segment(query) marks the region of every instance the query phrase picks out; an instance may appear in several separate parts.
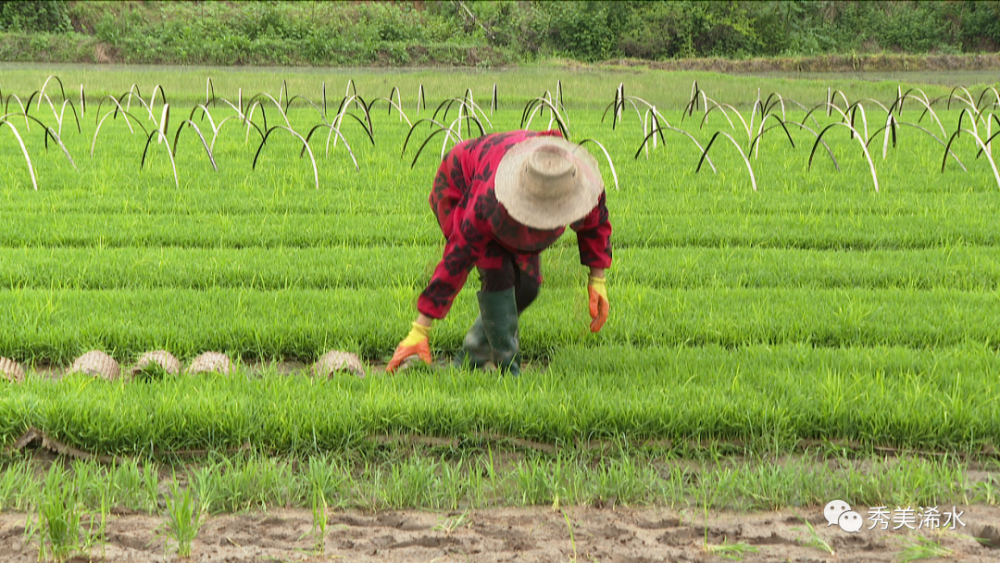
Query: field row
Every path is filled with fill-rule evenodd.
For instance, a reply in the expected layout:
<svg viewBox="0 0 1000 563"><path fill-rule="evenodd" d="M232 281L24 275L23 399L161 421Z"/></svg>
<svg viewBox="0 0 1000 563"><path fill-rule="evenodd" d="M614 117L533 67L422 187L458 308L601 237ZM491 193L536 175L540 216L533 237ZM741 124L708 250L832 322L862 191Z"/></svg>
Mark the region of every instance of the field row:
<svg viewBox="0 0 1000 563"><path fill-rule="evenodd" d="M750 105L757 96L775 92L808 105L825 101L829 89L845 91L851 99L874 98L890 105L897 95L898 80L860 80L851 74L822 75L806 73L796 78L722 74L718 72L683 70L664 72L640 67L582 68L543 64L516 68L393 68L229 67L193 67L130 65L102 66L49 63L42 65L9 64L5 69L4 88L25 95L38 89L53 72L61 78L68 98L75 99L83 83L88 100L108 95L120 96L136 83L145 97L150 96L155 85L162 85L171 103L204 103L207 79L212 78L215 94L235 102L241 90L245 100L264 91L278 98L286 87L288 96L302 95L315 102L321 102L323 84L327 89L328 103L336 107L352 81L358 93L366 97L389 96L394 87L399 89L407 113L416 106L418 88L423 85L429 109L449 96L461 96L470 88L477 102L488 108L493 85L497 84L500 103L518 110L532 97L555 91L559 80L568 106L600 111L611 102L617 85L624 82L626 94L639 96L666 110L681 111L690 100L692 82L696 81L708 96L740 107ZM955 77L937 72L911 73L909 79L916 82L931 98L948 95ZM978 94L982 86L993 82L996 74L983 70L963 79L971 91ZM47 91L56 101L60 93L54 81Z"/></svg>
<svg viewBox="0 0 1000 563"><path fill-rule="evenodd" d="M3 212L19 216L43 211L55 215L71 214L160 216L187 215L202 217L222 216L299 215L355 216L359 218L389 214L409 216L432 224L433 218L428 201L432 176L413 173L399 178L401 185L394 189L376 190L363 181L351 182L349 176L334 189L276 189L271 191L238 187L226 190L198 188L182 189L100 190L88 189L0 190ZM853 216L864 215L886 219L922 216L953 220L968 216L1000 214L1000 197L995 193L971 192L959 182L950 193L947 183L934 192L916 195L906 192L875 194L859 190L753 192L735 184L729 193L701 193L689 190L675 191L677 186L656 184L645 178L635 178L635 183L623 184L618 191L609 185L607 195L612 216L698 214L751 214L755 216ZM637 176L637 167L629 166L629 174ZM658 167L648 166L650 174Z"/></svg>
<svg viewBox="0 0 1000 563"><path fill-rule="evenodd" d="M565 347L556 354L545 377L498 378L495 374L421 369L400 377L338 377L328 380L270 374L257 377L174 377L135 383L110 383L84 376L70 376L55 383L35 378L8 388L0 398L0 444L9 445L31 425L83 450L111 454L151 454L151 450L223 449L239 447L247 440L262 451L293 452L355 448L375 436L405 434L438 437L493 435L567 445L582 440L676 440L680 446L690 441L738 441L787 446L805 440L852 440L861 445L975 451L995 443L1000 431L1000 360L993 351L975 344L921 351L895 347L819 349L799 344L728 349L716 346L643 349L626 346Z"/></svg>
<svg viewBox="0 0 1000 563"><path fill-rule="evenodd" d="M183 190L210 187L226 190L241 185L263 185L267 191L314 187L313 164L323 189L334 191L359 185L387 191L408 184L429 186L441 154L441 136L431 139L413 171L408 168L423 143L436 129L427 121L417 127L407 141L411 126L397 117L376 112L371 119L371 138L365 116L359 109L351 113L366 124L348 118L340 127L350 147L350 155L342 142L327 148L325 123L334 118L332 108L325 117L313 109L292 109L287 120L303 138L315 127L321 127L308 139L311 152L302 157L302 140L280 128L261 148L265 124L258 110L249 136L233 108L217 108L212 122L196 114L194 122L205 139L204 145L192 128L182 124L193 109L174 106L167 134L170 144L147 143L148 133L158 127L156 118L139 106L132 108L139 120L107 119L97 126L99 116L94 111L80 122L81 133L67 115L61 127L49 108L32 109L31 114L62 133L61 138L74 162L73 166L56 146L45 148L47 139L38 123L29 131L26 122L11 118L7 124L20 128L43 189L101 189L118 185L170 187L176 185L171 160L177 160L177 183ZM684 119L684 112L669 112L660 118L689 133L697 142L669 129L646 158L635 159L650 126L631 107L615 129L602 111L567 111L572 140L595 139L604 144L618 167L622 185L666 183L704 192L730 189L733 184L750 191L750 180L742 157L758 134L760 122L758 111L753 125L745 124L729 110L731 124L718 111L704 124L698 114ZM950 110L941 109L941 125L914 112L894 115L897 122L915 126L897 130L897 140L883 157L879 154L885 137L876 133L885 113L871 105L871 127L855 120L858 133L869 140L868 148L883 191L914 193L996 191L996 176L970 132L953 142L945 174L941 174L944 146L960 121L961 110L957 104ZM780 127L762 137L749 159L762 192L837 189L871 193L874 189L867 157L847 127L838 127L823 136L823 144L813 151L818 132L842 119L837 111L830 116L799 111L786 113L788 136ZM32 184L19 143L0 143L0 162L10 164L0 177L4 183L28 192ZM521 112L506 110L484 120L484 133L523 128ZM742 147L738 150L724 137L719 138L700 173L696 173L703 150L718 131L728 134ZM978 122L983 143L1000 118L984 112ZM269 101L267 128L287 123ZM536 119L529 127L537 130L549 127L547 118ZM463 139L480 135L478 127L469 132L467 123L461 133ZM771 109L769 126L776 128L780 110ZM436 117L450 123L457 113L457 105L447 119L441 111ZM596 146L589 147L605 168L604 156ZM667 179L657 172L664 166L672 171ZM605 182L612 184L611 171L604 169ZM420 116L427 119L435 113L431 109ZM751 119L748 105L743 119Z"/></svg>
<svg viewBox="0 0 1000 563"><path fill-rule="evenodd" d="M410 324L419 287L401 287L392 289L292 289L269 291L246 289L153 289L119 290L20 289L0 291L0 300L9 304L5 321L0 328L0 350L20 361L67 363L87 349L98 348L132 358L146 350L164 348L183 358L214 349L249 358L283 357L313 359L330 348L345 349L375 358L387 356ZM553 347L584 343L620 343L646 347L717 344L730 347L760 344L800 343L822 347L895 345L919 349L973 342L997 349L1000 305L996 292L972 293L953 290L765 288L652 289L630 285L611 287L612 314L602 332L591 335L582 276L580 287L543 289L538 301L521 317L522 348L529 358L547 357ZM466 287L448 318L436 326L431 344L448 352L456 350L475 314L474 288Z"/></svg>
<svg viewBox="0 0 1000 563"><path fill-rule="evenodd" d="M38 247L0 248L0 289L121 289L166 288L188 289L241 288L261 290L304 289L379 289L401 287L420 289L441 257L441 245L416 245L405 248L394 246L359 247L193 248L165 247ZM715 248L695 247L617 248L613 268L609 270L612 292L631 286L660 289L757 288L955 289L965 291L995 291L1000 285L1000 256L993 247L955 245L950 247L906 250L835 251L747 247ZM579 253L568 243L541 255L545 289L581 287L584 268L579 265ZM470 285L477 285L475 272L470 277Z"/></svg>
<svg viewBox="0 0 1000 563"><path fill-rule="evenodd" d="M925 506L973 502L996 505L998 496L988 473L979 478L955 460L909 458L856 461L840 458L832 470L825 460L804 456L777 466L762 460L681 464L622 445L622 451L595 456L570 450L552 456L518 452L474 451L460 456L406 449L366 456L357 452L315 453L295 460L260 455L208 456L204 462L187 466L127 458L112 464L74 460L70 469L54 463L47 471L31 460L14 460L0 475L0 511L36 511L55 489L70 506L86 508L105 516L110 507L157 515L173 500L168 492L176 487L190 491L207 513L252 511L294 507L311 508L319 492L332 509L360 508L371 511L410 508L457 510L470 507L552 505L557 498L562 505L605 505L704 506L711 509L773 510L789 506L823 506L827 499L846 497L864 505Z"/></svg>
<svg viewBox="0 0 1000 563"><path fill-rule="evenodd" d="M443 247L444 239L430 213L420 217L394 214L365 216L309 214L291 215L266 214L243 216L208 214L113 215L105 216L83 213L49 213L37 212L17 214L17 220L0 222L0 247L43 246L99 247L168 246L213 248L338 246L433 245ZM755 215L751 212L722 214L687 213L672 215L630 213L618 221L612 238L616 247L702 246L707 247L751 246L846 250L922 248L959 245L1000 246L1000 229L996 229L996 215L986 210L965 208L956 210L950 218L932 213L889 218L869 213L831 216L820 214ZM561 239L557 245L575 245L572 235Z"/></svg>

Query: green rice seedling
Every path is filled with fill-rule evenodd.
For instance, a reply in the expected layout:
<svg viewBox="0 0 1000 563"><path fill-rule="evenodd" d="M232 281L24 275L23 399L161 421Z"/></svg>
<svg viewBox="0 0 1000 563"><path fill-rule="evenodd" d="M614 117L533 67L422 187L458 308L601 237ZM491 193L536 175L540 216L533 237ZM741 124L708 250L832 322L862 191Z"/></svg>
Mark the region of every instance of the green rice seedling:
<svg viewBox="0 0 1000 563"><path fill-rule="evenodd" d="M322 491L318 489L314 489L312 497L312 504L311 508L312 520L312 527L309 533L313 536L314 548L314 554L318 556L325 556L325 548L326 534L328 522L327 505L326 498Z"/></svg>
<svg viewBox="0 0 1000 563"><path fill-rule="evenodd" d="M439 519L439 522L431 529L435 530L442 531L447 535L464 526L471 526L471 523L467 523L468 517L468 510L467 510L456 516L449 516L443 519Z"/></svg>
<svg viewBox="0 0 1000 563"><path fill-rule="evenodd" d="M388 506L394 508L404 508L415 507L439 509L442 502L440 484L440 480L437 476L439 464L437 460L424 458L412 458L399 463L393 463L387 472L383 483L377 493L381 493L384 503Z"/></svg>
<svg viewBox="0 0 1000 563"><path fill-rule="evenodd" d="M184 558L191 558L191 544L197 536L203 522L203 512L201 503L191 495L191 488L184 488L182 491L175 481L171 489L171 497L167 499L167 503L164 526L164 532L168 538L174 542L175 548L179 557Z"/></svg>
<svg viewBox="0 0 1000 563"><path fill-rule="evenodd" d="M467 461L466 470L466 478L461 482L467 489L463 498L468 502L468 505L474 508L481 508L489 505L491 494L490 486L487 481L487 472L484 467L486 465L482 462L483 456L479 455L474 457L471 461ZM460 505L453 502L450 508L455 509Z"/></svg>
<svg viewBox="0 0 1000 563"><path fill-rule="evenodd" d="M276 129L281 129L287 131L297 139L301 141L303 145L303 150L306 150L309 154L314 174L315 186L319 190L319 175L314 155L307 141L298 133L291 128L286 126L277 125L270 128L266 131L259 147L253 161L252 168L254 171L262 149L263 149L271 133Z"/></svg>
<svg viewBox="0 0 1000 563"><path fill-rule="evenodd" d="M514 473L517 491L520 495L519 503L525 506L552 504L557 507L561 501L571 505L576 499L571 497L564 483L564 474L567 469L567 461L562 455L558 455L547 463L544 457L530 457L518 463Z"/></svg>
<svg viewBox="0 0 1000 563"><path fill-rule="evenodd" d="M995 474L988 473L985 480L974 484L974 489L976 492L973 498L973 502L980 502L994 506L1000 503L1000 485ZM1 492L3 487L0 487Z"/></svg>
<svg viewBox="0 0 1000 563"><path fill-rule="evenodd" d="M706 487L718 486L711 507L806 506L847 490L855 501L992 497L991 483L971 483L940 463L875 464L865 473L855 462L873 447L972 454L989 448L998 434L995 337L999 205L986 169L936 174L942 143L921 134L902 139L895 157L878 164L879 194L863 189L870 170L862 158L812 170L799 138L815 140L832 118L792 105L792 98L821 102L835 120L845 116L866 146L907 132L901 106L928 111L931 132L944 138L937 121L955 118L986 141L998 125L985 92L973 110L964 91L935 86L922 91L838 82L825 94L796 80L765 100L750 93L770 80L699 76L697 88L663 87L662 74L601 72L573 78L569 107L554 89L547 101L572 112L572 138L599 138L621 190L607 190L615 231L614 312L600 335L586 333L575 237L564 237L545 255L546 292L522 324L523 353L540 371L526 383L420 373L402 380L305 383L298 378L166 379L136 385L100 386L73 379L5 388L0 399L0 442L13 443L27 425L89 453L131 456L252 445L281 456L357 449L367 436L399 434L450 439L484 432L550 446L626 435L635 442L669 440L683 455L706 461L706 471L651 466L640 457L614 457L588 472L572 453L557 484L531 472L529 462L547 471L558 461L530 455L518 475L519 451L485 472L486 461L469 457L469 466L428 456L395 478L384 456L365 457L371 468L333 474L323 487L329 504L384 508L390 501L377 487L392 481L392 502L444 507L524 501L519 476L539 503L601 501L687 504ZM107 119L141 104L124 129L95 117L84 134L60 140L75 154L102 122L104 151L61 178L59 190L6 189L0 196L19 222L0 222L0 286L13 321L0 327L0 346L26 360L61 365L87 349L113 350L122 358L164 346L187 358L212 348L246 358L314 358L332 346L379 359L396 345L413 299L440 258L440 230L427 214L426 197L437 161L426 157L412 171L389 149L408 135L390 115L352 111L369 135L379 122L380 141L350 146L359 167L316 164L330 190L316 191L295 155L305 148L297 139L268 139L268 167L251 175L250 132L281 123L303 133L316 124L313 108L291 103L290 90L310 91L309 76L289 76L275 104L261 95L247 106L241 92L269 79L252 71L226 114L248 130L222 134L217 108L201 115L214 124L211 150L220 172L209 171L195 149L172 151L186 189L169 188L166 168L155 166L136 179L129 158L136 133L167 121L128 85L146 80L172 90L172 109L216 100L204 76L111 72L102 87L120 92ZM614 100L615 124L632 104L649 143L670 140L668 125L704 110L692 139L703 148L718 125L740 142L763 189L758 194L720 173L739 169L735 150L710 153L720 175L695 175L692 146L632 162L632 127L602 131L603 87L624 80ZM493 108L488 122L500 130L519 127L527 94L556 75L525 69L512 74L418 73L399 78L393 101L420 83L462 100L453 83L461 75L467 103L440 106L448 143L477 129L471 91L505 81L509 109ZM201 501L213 510L294 504L309 507L311 483L293 472L285 485L272 481L282 463L269 459L236 467L228 485L213 477ZM761 450L775 456L819 441L835 445L851 461L825 479L812 461L792 465L794 480L728 457ZM472 294L461 294L449 318L438 324L432 343L441 357L457 350L476 309ZM154 511L158 493L125 468L105 476L116 504ZM0 186L26 185L19 146L0 141ZM37 178L59 172L40 150L50 137L22 136ZM774 143L761 155L759 137L779 120L815 130L787 127L797 147ZM51 72L12 70L3 75L29 93ZM846 130L821 138L828 155L858 148ZM375 73L358 78L355 96L379 88L388 75ZM956 138L950 153L971 164L977 145ZM729 105L706 94L714 88L730 93ZM408 490L407 480L427 485L423 497ZM432 478L412 467L439 464ZM56 91L45 86L32 110ZM731 108L752 106L751 115L733 115ZM459 438L459 456L476 450ZM21 114L6 118L22 133ZM241 501L225 501L231 488Z"/></svg>
<svg viewBox="0 0 1000 563"><path fill-rule="evenodd" d="M335 499L336 504L343 503L351 470L343 464L339 459L333 458L328 453L312 455L307 462L306 478L311 489L322 494L324 503Z"/></svg>
<svg viewBox="0 0 1000 563"><path fill-rule="evenodd" d="M38 481L33 478L33 468L30 460L24 459L18 459L5 462L0 466L0 511L15 511L24 512L37 505L37 499L41 496Z"/></svg>
<svg viewBox="0 0 1000 563"><path fill-rule="evenodd" d="M188 478L189 487L193 489L195 497L199 499L201 508L207 513L211 513L222 509L223 500L217 486L217 474L216 472L219 467L218 463L210 463L199 469L189 471Z"/></svg>
<svg viewBox="0 0 1000 563"><path fill-rule="evenodd" d="M577 559L576 548L576 536L573 532L573 524L569 520L569 516L566 511L560 509L559 512L563 514L563 518L566 522L566 527L569 531L569 545L572 552L568 560L572 563L576 563Z"/></svg>
<svg viewBox="0 0 1000 563"><path fill-rule="evenodd" d="M497 465L494 456L494 451L492 445L487 445L487 450L486 455L480 458L476 468L473 472L475 474L482 474L489 481L489 492L493 498L501 494L501 485L502 481L499 475ZM488 499L484 493L481 497L481 502L485 503Z"/></svg>
<svg viewBox="0 0 1000 563"><path fill-rule="evenodd" d="M107 494L108 486L108 477L106 469L99 465L82 460L74 460L71 465L73 475L68 477L71 489L75 491L77 502L85 506L100 506Z"/></svg>
<svg viewBox="0 0 1000 563"><path fill-rule="evenodd" d="M721 557L726 559L740 561L749 553L759 553L758 547L743 543L729 543L724 539L723 543L718 545L706 544L705 549L707 553Z"/></svg>
<svg viewBox="0 0 1000 563"><path fill-rule="evenodd" d="M105 550L107 543L107 524L110 508L107 494L100 495L99 505L96 514L92 511L86 513L87 521L87 527L83 535L83 540L81 550L82 554L91 554L95 546L100 548L100 554L101 558L105 558Z"/></svg>
<svg viewBox="0 0 1000 563"><path fill-rule="evenodd" d="M701 492L702 496L701 498L704 513L703 540L702 548L704 552L733 560L741 560L746 553L755 553L758 551L756 547L741 543L730 544L725 537L722 544L710 544L708 540L708 512L710 504L716 502L716 497L719 491L713 490L710 495L709 489L703 487Z"/></svg>
<svg viewBox="0 0 1000 563"><path fill-rule="evenodd" d="M739 487L743 489L736 492L736 496L753 499L752 508L757 509L772 510L791 504L789 494L796 489L795 485L791 480L789 474L780 467L766 463L761 463L755 467L744 469L743 474L746 479L741 479Z"/></svg>
<svg viewBox="0 0 1000 563"><path fill-rule="evenodd" d="M699 431L705 439L758 441L770 436L792 437L811 436L858 440L871 445L918 448L978 448L979 444L962 437L966 431L987 437L998 428L989 411L998 393L990 384L1000 370L1000 364L992 351L976 346L917 351L906 347L853 347L836 350L799 345L748 345L735 352L718 345L650 348L610 344L598 347L569 346L552 356L543 389L526 396L521 383L473 385L475 374L441 379L424 374L398 381L331 381L318 385L303 379L272 375L252 380L169 378L143 385L83 386L74 379L7 389L0 411L55 435L76 436L72 445L86 451L113 454L147 453L152 442L161 450L187 450L193 441L206 448L239 448L244 438L269 450L286 453L357 445L357 436L407 431L430 436L485 431L551 444L601 435L627 434L638 439L680 439ZM632 375L626 380L581 377L588 370L611 373L623 369ZM876 502L885 491L853 488ZM574 404L574 423L570 423L560 405ZM967 319L985 318L969 306ZM351 408L328 410L328 404L351 404ZM21 433L7 429L7 440L16 440ZM917 476L939 466L912 469ZM460 341L463 328L455 324L455 339ZM784 401L784 411L774 411L778 400ZM157 413L154 423L147 423L148 412ZM979 375L963 375L973 365ZM895 490L898 485L887 479L883 484ZM734 391L720 397L718 387ZM265 305L259 311L282 312ZM146 469L155 484L155 469ZM924 405L916 417L914 405Z"/></svg>
<svg viewBox="0 0 1000 563"><path fill-rule="evenodd" d="M935 541L928 537L924 536L917 536L914 538L902 538L901 543L905 548L898 554L898 561L901 563L908 563L922 559L943 558L951 557L953 553L952 550L941 545L939 541Z"/></svg>
<svg viewBox="0 0 1000 563"><path fill-rule="evenodd" d="M597 482L591 484L594 501L625 504L640 503L646 499L650 492L650 484L656 481L656 477L651 466L642 463L641 458L637 459L635 455L626 455L607 459L599 466L597 474Z"/></svg>
<svg viewBox="0 0 1000 563"><path fill-rule="evenodd" d="M107 499L110 504L123 506L128 509L151 513L155 511L157 504L158 488L151 491L143 478L143 472L137 459L114 460L108 471Z"/></svg>
<svg viewBox="0 0 1000 563"><path fill-rule="evenodd" d="M288 506L301 503L300 499L309 498L302 492L307 482L293 477L287 460L265 458L252 454L240 454L235 456L222 456L214 463L196 472L193 482L205 509L211 511L228 511L232 512L255 509L266 510L270 506Z"/></svg>
<svg viewBox="0 0 1000 563"><path fill-rule="evenodd" d="M560 510L560 511L564 517L569 533L570 537L571 547L572 553L569 559L569 562L576 563L577 559L577 550L575 540L575 535L573 529L573 527L567 514L564 510Z"/></svg>
<svg viewBox="0 0 1000 563"><path fill-rule="evenodd" d="M800 516L797 517L805 524L809 538L804 542L799 541L803 545L817 549L826 553L832 556L836 556L835 550L823 538L819 536L812 524L806 519Z"/></svg>
<svg viewBox="0 0 1000 563"><path fill-rule="evenodd" d="M81 544L81 513L73 487L68 485L69 478L65 471L57 464L53 464L46 478L42 497L39 503L36 527L38 531L39 559L45 559L50 556L56 561L64 561L79 551Z"/></svg>
<svg viewBox="0 0 1000 563"><path fill-rule="evenodd" d="M151 461L147 461L142 468L142 478L141 485L148 504L148 509L151 513L155 511L159 504L159 467Z"/></svg>
<svg viewBox="0 0 1000 563"><path fill-rule="evenodd" d="M474 488L472 481L477 478L481 479L482 475L475 476L475 470L470 468L468 460L463 458L456 463L442 462L440 480L444 505L451 510L456 509L473 495Z"/></svg>
<svg viewBox="0 0 1000 563"><path fill-rule="evenodd" d="M487 453L467 462L421 453L374 451L363 452L357 448L343 458L334 458L325 469L316 459L310 461L311 469L299 474L287 470L287 458L247 458L226 463L221 459L189 472L190 493L205 511L236 511L272 506L311 508L314 491L321 491L325 472L334 475L325 487L337 496L323 496L328 505L374 509L415 507L456 510L467 501L473 506L537 504L554 506L600 501L604 504L633 502L658 505L697 504L707 509L749 509L762 506L761 497L784 499L795 507L846 494L879 495L880 502L891 505L967 503L979 490L967 477L950 469L954 462L912 463L902 458L887 464L875 459L844 459L836 470L819 461L784 464L789 478L762 486L755 463L727 460L726 455L692 449L679 456L706 459L700 471L671 462L672 457L614 454L601 456L609 461L596 465L587 457L594 452L531 457L522 461L521 475L517 471L518 463L507 462L491 483ZM93 476L86 503L77 498L82 528L99 529L96 511L118 506L160 513L170 500L168 492L159 508L149 502L139 470L129 480L123 465L102 474L100 463L84 462L92 467L78 466L80 473ZM27 492L21 506L36 507L41 494L38 481L28 473L23 481ZM624 470L612 479L611 491L620 491L617 498L609 494L608 476L616 463L644 468L647 474L632 476ZM621 491L646 489L631 500ZM542 474L558 475L557 485L546 481ZM525 476L533 466L535 477ZM774 501L765 505L784 508Z"/></svg>

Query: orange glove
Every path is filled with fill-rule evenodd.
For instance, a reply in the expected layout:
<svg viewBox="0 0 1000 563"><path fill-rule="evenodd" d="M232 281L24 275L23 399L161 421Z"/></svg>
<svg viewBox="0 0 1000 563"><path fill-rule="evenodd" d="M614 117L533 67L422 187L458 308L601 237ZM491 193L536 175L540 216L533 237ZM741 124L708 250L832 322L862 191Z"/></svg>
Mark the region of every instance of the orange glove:
<svg viewBox="0 0 1000 563"><path fill-rule="evenodd" d="M590 276L588 281L589 307L590 314L593 320L590 326L591 332L596 332L600 331L608 317L609 311L609 304L606 287L606 279Z"/></svg>
<svg viewBox="0 0 1000 563"><path fill-rule="evenodd" d="M417 356L427 364L429 364L433 361L429 346L428 338L431 327L421 325L413 321L411 333L398 345L389 363L386 368L387 372L391 373L397 370L404 360L413 356Z"/></svg>

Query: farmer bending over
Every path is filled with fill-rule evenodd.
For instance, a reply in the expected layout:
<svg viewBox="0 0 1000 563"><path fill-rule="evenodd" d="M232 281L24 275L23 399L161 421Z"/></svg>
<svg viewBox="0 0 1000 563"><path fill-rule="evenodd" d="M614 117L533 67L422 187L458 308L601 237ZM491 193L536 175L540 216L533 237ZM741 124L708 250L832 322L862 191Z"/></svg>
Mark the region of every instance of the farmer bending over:
<svg viewBox="0 0 1000 563"><path fill-rule="evenodd" d="M569 225L576 232L582 265L591 267L588 286L592 332L600 331L607 318L609 309L603 270L611 265L610 227L602 179L595 159L585 149L562 138L558 131L518 131L486 135L457 144L445 157L437 173L429 200L446 240L444 255L417 304L419 314L410 333L398 346L386 370L393 373L404 360L415 355L427 363L432 362L428 339L433 319L444 319L473 266L478 268L483 288L477 293L481 313L465 336L461 353L455 359L455 364L482 367L492 361L498 368L514 375L520 374L518 315L536 299L541 283L539 252L553 244Z"/></svg>

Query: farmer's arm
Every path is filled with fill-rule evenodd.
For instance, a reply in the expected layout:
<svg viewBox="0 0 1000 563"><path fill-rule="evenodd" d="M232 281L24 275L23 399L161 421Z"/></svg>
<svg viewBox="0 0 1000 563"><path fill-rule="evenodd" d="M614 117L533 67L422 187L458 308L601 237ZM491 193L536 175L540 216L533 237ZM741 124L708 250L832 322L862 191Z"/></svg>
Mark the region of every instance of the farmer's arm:
<svg viewBox="0 0 1000 563"><path fill-rule="evenodd" d="M430 205L439 222L440 227L447 240L451 236L453 214L469 189L463 168L464 164L467 159L469 141L454 146L442 161L435 176L429 200ZM431 327L434 319L431 315L420 312L415 322L420 326Z"/></svg>
<svg viewBox="0 0 1000 563"><path fill-rule="evenodd" d="M591 267L591 274L603 277L604 269L610 267L612 259L612 252L610 238L612 229L606 204L606 195L602 192L598 202L594 209L586 217L570 226L577 234L581 264Z"/></svg>
<svg viewBox="0 0 1000 563"><path fill-rule="evenodd" d="M468 275L485 248L485 237L480 237L482 241L470 242L462 233L462 229L455 229L446 246L444 257L436 269L431 281L418 300L418 317L412 324L411 332L397 347L386 369L390 373L396 370L406 358L417 355L426 363L432 363L432 358L429 346L429 332L434 319L442 319L447 315L456 296L464 285Z"/></svg>
<svg viewBox="0 0 1000 563"><path fill-rule="evenodd" d="M445 248L444 255L434 272L430 282L419 298L417 307L419 314L413 323L411 332L398 346L386 370L391 372L398 368L402 361L411 356L418 355L428 364L432 361L428 342L429 331L434 319L442 319L447 315L455 298L465 283L469 273L483 253L488 239L480 233L478 222L469 218L474 214L466 212L458 227L452 230ZM455 211L462 214L464 209Z"/></svg>
<svg viewBox="0 0 1000 563"><path fill-rule="evenodd" d="M472 213L468 212L451 234L445 247L443 258L436 268L428 285L419 297L417 307L419 313L418 321L430 322L434 319L442 319L448 314L455 298L464 285L472 268L483 254L487 241Z"/></svg>
<svg viewBox="0 0 1000 563"><path fill-rule="evenodd" d="M597 333L603 326L609 312L609 304L606 290L605 269L611 265L612 255L610 238L611 230L605 195L602 191L597 205L588 216L571 226L577 233L581 264L591 267L588 282L589 306L592 319L591 330Z"/></svg>

